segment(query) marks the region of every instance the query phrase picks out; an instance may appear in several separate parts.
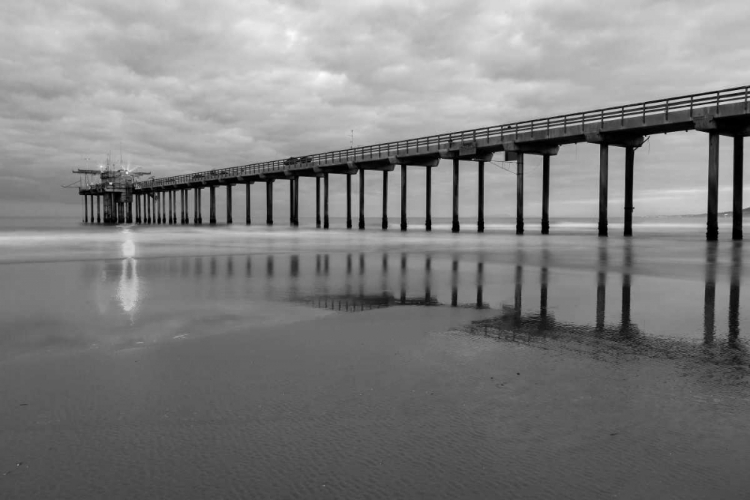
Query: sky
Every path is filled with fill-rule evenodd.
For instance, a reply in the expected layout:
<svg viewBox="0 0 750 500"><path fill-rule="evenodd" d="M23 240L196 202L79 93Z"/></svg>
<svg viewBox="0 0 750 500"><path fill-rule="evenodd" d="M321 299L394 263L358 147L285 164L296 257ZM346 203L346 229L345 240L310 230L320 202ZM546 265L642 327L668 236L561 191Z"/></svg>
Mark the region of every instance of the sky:
<svg viewBox="0 0 750 500"><path fill-rule="evenodd" d="M159 177L296 156L634 102L750 84L750 3L745 1L598 1L554 0L498 1L320 0L187 2L150 0L28 0L0 4L0 215L80 215L81 201L76 190L60 187L79 180L72 169L98 167L108 156ZM698 131L653 136L635 155L635 215L705 213L708 136ZM598 145L581 143L562 147L551 166L551 216L596 216L598 204ZM486 176L487 216L515 214L514 165L488 164ZM451 166L446 159L433 172L433 217L450 216ZM526 160L525 193L527 216L538 218L541 210L541 157L531 156ZM616 147L610 153L609 214L622 215L625 154ZM461 162L461 215L476 214L476 163ZM719 210L731 210L731 141L721 140ZM409 168L409 211L415 217L424 214L424 168ZM367 172L367 216L380 215L381 173ZM344 215L344 177L331 177L331 214ZM301 204L312 211L314 179L301 179ZM390 174L390 213L397 217L399 175ZM263 187L253 186L253 209L264 207ZM277 181L275 199L286 200L289 183ZM234 197L235 211L240 214L244 204L240 189ZM279 218L288 204L277 201ZM745 190L745 206L750 206L750 190Z"/></svg>

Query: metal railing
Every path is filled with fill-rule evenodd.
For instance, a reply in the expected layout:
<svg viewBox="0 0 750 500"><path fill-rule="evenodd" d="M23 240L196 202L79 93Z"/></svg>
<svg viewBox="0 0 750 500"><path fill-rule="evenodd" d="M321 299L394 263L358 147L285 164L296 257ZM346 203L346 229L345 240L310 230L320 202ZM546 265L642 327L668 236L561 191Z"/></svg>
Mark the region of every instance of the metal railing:
<svg viewBox="0 0 750 500"><path fill-rule="evenodd" d="M622 123L626 118L641 117L644 123L649 115L663 114L668 118L671 112L689 110L691 118L695 109L715 107L731 103L744 103L744 108L747 113L750 86L738 87L630 104L487 127L428 136L320 153L304 156L305 161L289 165L286 160L276 160L137 182L136 189L164 187L198 181L207 181L308 168L315 165L337 164L375 159L400 154L428 153L483 139L498 138L512 140L522 133L549 132L554 129L562 129L564 133L568 128L595 123L601 124L618 120Z"/></svg>

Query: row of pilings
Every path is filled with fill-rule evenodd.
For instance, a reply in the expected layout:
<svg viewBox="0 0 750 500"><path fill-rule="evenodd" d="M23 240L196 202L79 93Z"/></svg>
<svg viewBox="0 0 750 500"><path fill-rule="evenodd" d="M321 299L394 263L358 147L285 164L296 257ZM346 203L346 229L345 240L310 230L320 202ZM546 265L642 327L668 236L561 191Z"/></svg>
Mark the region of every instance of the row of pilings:
<svg viewBox="0 0 750 500"><path fill-rule="evenodd" d="M216 189L219 185L198 185L184 188L164 188L147 192L136 192L126 198L119 193L84 194L84 222L89 222L155 224L177 224L177 198L180 200L180 224L190 224L189 193L193 190L193 223L202 224L202 189L208 188L210 196L209 224L217 224ZM643 138L604 142L600 144L599 167L599 213L598 236L608 236L608 206L609 146L619 146L625 148L625 186L623 214L625 236L632 236L633 189L635 150L643 144ZM542 207L541 234L549 234L550 158L558 149L542 148L515 153L516 167L516 234L524 234L524 154L536 154L542 156ZM719 132L709 131L707 240L718 239L718 172ZM733 219L732 238L740 241L742 236L743 136L735 136L733 162ZM316 198L316 228L329 228L329 173L319 173L315 176ZM259 182L266 183L266 224L273 225L273 178L245 181L246 209L246 223L251 224L250 196L252 183ZM453 159L451 231L459 233L459 160ZM484 208L485 202L484 181L485 161L478 160L477 229L481 234L485 228ZM299 226L299 175L290 175L285 179L289 181L290 226ZM431 170L436 165L409 165L425 169L426 206L425 229L430 232L432 226L431 208L432 201ZM400 230L407 231L407 165L401 164L401 205ZM395 166L382 169L382 229L388 229L388 176ZM359 212L358 229L365 229L365 169L361 168L355 173L359 175ZM351 178L354 172L342 172L346 177L346 228L352 228L352 207ZM236 182L225 183L226 191L226 222L232 224L232 187ZM101 213L102 199L104 207L103 219ZM321 199L321 183L323 188L323 195ZM94 220L94 206L97 212ZM321 201L323 206L321 218Z"/></svg>

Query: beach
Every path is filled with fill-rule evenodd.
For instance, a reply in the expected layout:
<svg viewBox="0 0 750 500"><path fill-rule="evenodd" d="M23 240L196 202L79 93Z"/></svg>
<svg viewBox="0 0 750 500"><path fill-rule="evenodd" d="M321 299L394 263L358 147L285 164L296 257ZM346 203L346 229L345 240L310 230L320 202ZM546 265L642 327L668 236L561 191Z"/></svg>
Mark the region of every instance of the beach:
<svg viewBox="0 0 750 500"><path fill-rule="evenodd" d="M750 456L750 393L746 339L741 332L749 319L740 288L748 278L746 248L728 240L710 243L678 226L643 228L640 238L598 238L586 227L561 227L547 238L532 233L520 238L496 228L490 234L359 231L247 227L51 227L32 229L7 228L0 233L2 294L0 304L0 498L744 498L749 485L744 464Z"/></svg>

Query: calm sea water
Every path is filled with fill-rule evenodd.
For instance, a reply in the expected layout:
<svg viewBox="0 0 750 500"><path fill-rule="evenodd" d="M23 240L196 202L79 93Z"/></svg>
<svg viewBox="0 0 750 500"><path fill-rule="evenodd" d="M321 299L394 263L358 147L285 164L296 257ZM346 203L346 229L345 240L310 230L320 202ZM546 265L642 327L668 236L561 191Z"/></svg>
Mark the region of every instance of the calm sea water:
<svg viewBox="0 0 750 500"><path fill-rule="evenodd" d="M370 493L380 497L699 498L711 491L724 498L743 498L749 485L741 472L750 449L747 337L750 246L729 241L729 220L721 220L720 242L705 242L705 221L689 218L637 220L634 238L622 238L620 224L610 224L610 238L598 238L595 220L557 220L548 236L540 236L538 224L528 223L524 237L514 236L514 220L490 220L481 236L467 220L460 234L450 233L448 220L435 220L430 234L414 219L408 232L378 230L379 219L368 220L368 231L346 230L338 218L326 232L304 219L300 228L234 225L192 226L86 225L71 219L0 219L0 368L88 353L111 353L114 366L132 353L160 353L136 392L130 373L89 388L92 394L139 394L161 380L192 380L159 394L164 408L181 408L200 391L225 412L211 417L240 427L230 438L201 434L202 452L174 429L161 426L149 436L165 447L157 449L126 432L152 426L131 413L132 398L116 414L100 417L113 432L98 436L87 449L113 447L125 456L148 449L148 457L195 456L195 462L181 464L181 487L168 481L178 473L160 461L151 472L135 458L106 468L139 479L120 487L118 496L144 496L143 484L160 484L159 497L221 496L222 484L240 496L352 498ZM208 372L186 370L166 353L186 343L260 331L292 332L292 325L311 325L304 341L279 332L279 348L250 342L244 355L255 360L252 384L220 404L222 388L250 380L214 382ZM52 421L36 419L0 430L0 447L20 454L55 443L88 467L99 468L95 459L79 454L77 440L87 441L86 431L37 433ZM58 459L47 472L70 489L0 481L0 490L74 497L91 492L56 450ZM3 398L32 398L49 381L42 376L28 394L16 388L23 380L0 383ZM232 467L227 452L245 465L212 490L200 489ZM508 394L503 371L532 376ZM100 421L84 416L87 403L55 414L65 423L71 413L86 422ZM423 327L438 334L416 340L400 332ZM459 323L434 330L451 310L461 314ZM358 341L328 343L338 330ZM265 415L261 420L236 420L249 411ZM262 393L263 405L237 408ZM673 379L660 372L662 366L679 366ZM157 378L155 366L170 366L174 371ZM97 377L110 380L115 372L100 367ZM262 453L247 465L247 449ZM282 458L275 443L287 435ZM0 416L13 421L17 405ZM15 454L0 465L12 470ZM194 411L206 411L204 398ZM233 360L237 347L223 355ZM122 420L141 424L121 427Z"/></svg>

